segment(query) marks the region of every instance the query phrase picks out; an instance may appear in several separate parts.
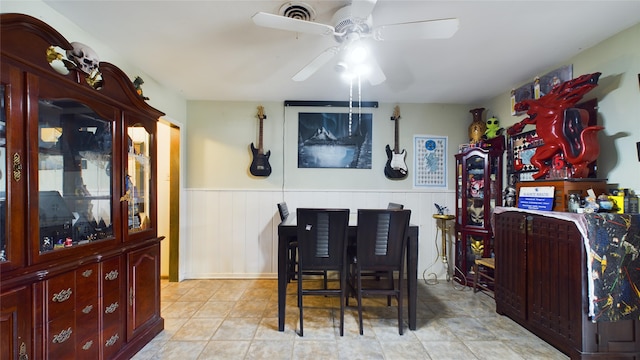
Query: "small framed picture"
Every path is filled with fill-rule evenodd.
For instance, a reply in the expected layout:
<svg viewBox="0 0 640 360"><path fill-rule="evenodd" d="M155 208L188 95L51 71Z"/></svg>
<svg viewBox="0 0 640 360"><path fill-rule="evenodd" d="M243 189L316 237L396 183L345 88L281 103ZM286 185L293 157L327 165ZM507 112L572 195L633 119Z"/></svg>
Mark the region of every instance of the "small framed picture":
<svg viewBox="0 0 640 360"><path fill-rule="evenodd" d="M519 102L525 99L533 99L533 83L528 83L520 87L511 91L511 114L515 116L516 115L520 115L525 112L517 112L515 109L515 105Z"/></svg>
<svg viewBox="0 0 640 360"><path fill-rule="evenodd" d="M507 172L510 173L517 174L517 178L521 181L530 180L534 180L528 175L532 175L539 170L531 163L531 159L539 146L543 145L543 140L537 135L536 129L511 136L509 139L509 150L507 155L509 159Z"/></svg>

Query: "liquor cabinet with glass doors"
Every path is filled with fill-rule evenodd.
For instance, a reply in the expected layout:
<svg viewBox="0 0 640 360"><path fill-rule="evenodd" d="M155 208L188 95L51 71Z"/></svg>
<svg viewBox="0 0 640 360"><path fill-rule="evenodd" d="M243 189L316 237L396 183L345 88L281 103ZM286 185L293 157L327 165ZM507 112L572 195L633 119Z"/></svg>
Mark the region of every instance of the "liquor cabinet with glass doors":
<svg viewBox="0 0 640 360"><path fill-rule="evenodd" d="M471 285L473 274L473 265L476 258L493 256L493 233L491 227L491 215L495 207L502 205L502 157L504 150L504 146L495 146L487 148L477 147L467 149L461 153L455 155L456 161L456 250L455 257L456 271L455 278L461 282ZM504 138L495 138L493 144L499 144Z"/></svg>
<svg viewBox="0 0 640 360"><path fill-rule="evenodd" d="M159 245L162 238L157 235L155 134L157 120L163 113L149 106L137 92L128 76L117 67L107 62L98 62L86 45L71 43L50 26L30 16L18 14L0 14L0 25L2 34L0 100L0 256L0 359L30 358L34 359L57 358L128 359L164 328L159 303Z"/></svg>

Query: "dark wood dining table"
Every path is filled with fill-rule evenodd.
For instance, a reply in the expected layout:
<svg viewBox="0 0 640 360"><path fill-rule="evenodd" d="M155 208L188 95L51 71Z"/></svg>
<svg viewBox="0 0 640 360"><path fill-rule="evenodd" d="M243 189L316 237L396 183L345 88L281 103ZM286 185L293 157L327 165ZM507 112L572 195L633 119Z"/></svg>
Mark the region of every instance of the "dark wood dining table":
<svg viewBox="0 0 640 360"><path fill-rule="evenodd" d="M288 244L296 238L297 229L297 225L295 213L292 213L278 225L278 331L284 331L285 323L286 297L286 291L288 283L287 267L288 265ZM406 252L408 307L409 325L409 330L416 330L417 287L418 238L418 226L410 223ZM350 214L348 232L349 241L355 244L357 231L357 214Z"/></svg>

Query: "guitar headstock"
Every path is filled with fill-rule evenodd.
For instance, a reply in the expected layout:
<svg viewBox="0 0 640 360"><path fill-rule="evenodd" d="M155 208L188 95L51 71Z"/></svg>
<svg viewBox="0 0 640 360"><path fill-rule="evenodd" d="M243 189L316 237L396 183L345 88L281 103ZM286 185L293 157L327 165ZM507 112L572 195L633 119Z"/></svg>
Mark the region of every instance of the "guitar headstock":
<svg viewBox="0 0 640 360"><path fill-rule="evenodd" d="M393 116L392 114L391 120L395 120L393 121L400 119L400 111L399 106L395 106L394 109Z"/></svg>
<svg viewBox="0 0 640 360"><path fill-rule="evenodd" d="M263 106L259 106L257 107L258 111L257 116L260 120L262 120L266 119L266 115L264 114L264 110Z"/></svg>

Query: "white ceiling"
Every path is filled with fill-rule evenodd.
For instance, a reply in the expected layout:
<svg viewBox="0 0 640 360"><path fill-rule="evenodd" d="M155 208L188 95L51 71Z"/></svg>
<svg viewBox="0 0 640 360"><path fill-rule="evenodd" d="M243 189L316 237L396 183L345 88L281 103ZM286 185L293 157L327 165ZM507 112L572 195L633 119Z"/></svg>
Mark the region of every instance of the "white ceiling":
<svg viewBox="0 0 640 360"><path fill-rule="evenodd" d="M306 100L349 100L349 86L342 82L330 63L304 82L294 82L290 78L325 49L336 44L332 36L302 34L259 27L250 18L259 11L277 14L284 0L186 1L90 1L44 0L47 4L118 52L162 85L176 89L188 100L261 101ZM374 25L454 17L460 20L460 29L450 40L432 40L375 42L374 53L388 80L376 87L363 83L362 99L368 101L418 103L450 103L473 104L480 103L529 81L584 50L640 21L640 1L421 1L379 0L373 12ZM306 0L316 12L316 22L331 24L332 13L350 1ZM640 46L640 42L628 46Z"/></svg>

